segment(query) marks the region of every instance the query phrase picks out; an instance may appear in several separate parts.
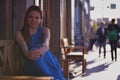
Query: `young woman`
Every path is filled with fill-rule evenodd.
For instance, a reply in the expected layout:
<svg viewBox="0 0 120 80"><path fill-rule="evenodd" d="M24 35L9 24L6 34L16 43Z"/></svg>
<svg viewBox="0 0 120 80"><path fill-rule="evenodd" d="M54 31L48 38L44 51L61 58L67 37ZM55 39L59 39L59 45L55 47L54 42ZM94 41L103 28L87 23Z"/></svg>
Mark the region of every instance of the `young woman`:
<svg viewBox="0 0 120 80"><path fill-rule="evenodd" d="M50 34L50 30L47 28L40 26L40 24L42 21L42 15L39 7L37 6L30 6L26 12L25 15L23 28L20 30L16 32L16 39L25 56L25 60L23 70L24 68L23 72L24 70L24 75L31 76L53 76L54 78L54 80L66 80L62 72L62 70L58 60L57 59L49 49Z"/></svg>

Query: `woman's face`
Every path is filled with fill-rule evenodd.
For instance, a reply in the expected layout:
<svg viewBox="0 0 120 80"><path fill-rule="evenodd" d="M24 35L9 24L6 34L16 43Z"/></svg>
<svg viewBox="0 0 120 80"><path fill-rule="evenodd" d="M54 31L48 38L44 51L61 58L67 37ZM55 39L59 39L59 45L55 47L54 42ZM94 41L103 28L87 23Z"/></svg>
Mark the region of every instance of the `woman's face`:
<svg viewBox="0 0 120 80"><path fill-rule="evenodd" d="M34 28L38 27L41 21L41 18L39 12L35 11L31 11L28 15L27 20L29 27Z"/></svg>

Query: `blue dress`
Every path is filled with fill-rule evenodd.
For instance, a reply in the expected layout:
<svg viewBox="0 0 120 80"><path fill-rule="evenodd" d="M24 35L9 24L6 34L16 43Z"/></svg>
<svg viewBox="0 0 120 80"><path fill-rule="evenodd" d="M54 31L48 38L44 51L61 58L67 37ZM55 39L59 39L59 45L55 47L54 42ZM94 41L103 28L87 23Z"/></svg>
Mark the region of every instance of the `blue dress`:
<svg viewBox="0 0 120 80"><path fill-rule="evenodd" d="M49 49L48 51L46 51L44 55L42 57L35 60L31 60L27 59L25 60L24 69L24 75L31 76L50 76L54 77L54 80L66 80L63 74L59 61L57 59ZM31 36L31 40L29 44L28 45L28 49L31 50L35 49L36 48L40 48L42 44L42 27L38 27L38 30L36 34L35 32L35 34Z"/></svg>

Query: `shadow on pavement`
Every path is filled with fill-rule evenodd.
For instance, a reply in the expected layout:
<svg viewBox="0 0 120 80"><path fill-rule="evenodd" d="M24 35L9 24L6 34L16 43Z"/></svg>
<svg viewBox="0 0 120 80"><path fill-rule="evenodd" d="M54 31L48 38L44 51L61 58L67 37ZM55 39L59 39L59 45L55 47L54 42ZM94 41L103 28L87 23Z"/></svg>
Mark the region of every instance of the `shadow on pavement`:
<svg viewBox="0 0 120 80"><path fill-rule="evenodd" d="M101 72L102 71L106 70L109 66L109 65L113 63L113 62L109 63L105 63L94 67L86 70L85 72L86 73L82 75L83 77L88 76L93 73Z"/></svg>

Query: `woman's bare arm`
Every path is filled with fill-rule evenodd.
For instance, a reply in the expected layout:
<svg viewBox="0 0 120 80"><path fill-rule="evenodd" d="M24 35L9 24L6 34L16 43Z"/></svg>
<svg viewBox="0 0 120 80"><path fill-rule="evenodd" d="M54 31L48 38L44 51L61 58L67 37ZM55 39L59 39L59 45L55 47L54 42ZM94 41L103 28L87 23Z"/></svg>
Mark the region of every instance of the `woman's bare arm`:
<svg viewBox="0 0 120 80"><path fill-rule="evenodd" d="M50 32L49 28L43 28L43 45L45 45L49 48L50 36Z"/></svg>
<svg viewBox="0 0 120 80"><path fill-rule="evenodd" d="M27 45L24 39L23 38L23 37L20 31L17 31L16 34L16 40L18 43L20 47L25 55L26 56L28 57L28 50Z"/></svg>
<svg viewBox="0 0 120 80"><path fill-rule="evenodd" d="M44 54L49 48L50 36L50 32L49 28L43 28L43 42L42 47L39 48L40 55L44 55Z"/></svg>
<svg viewBox="0 0 120 80"><path fill-rule="evenodd" d="M17 31L16 34L16 39L18 43L24 54L28 59L34 60L40 57L40 55L38 51L36 50L29 51L26 43L20 31Z"/></svg>

